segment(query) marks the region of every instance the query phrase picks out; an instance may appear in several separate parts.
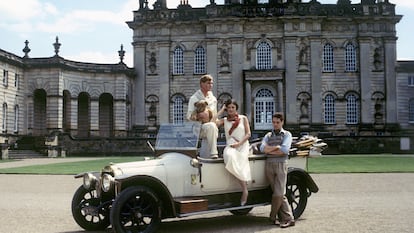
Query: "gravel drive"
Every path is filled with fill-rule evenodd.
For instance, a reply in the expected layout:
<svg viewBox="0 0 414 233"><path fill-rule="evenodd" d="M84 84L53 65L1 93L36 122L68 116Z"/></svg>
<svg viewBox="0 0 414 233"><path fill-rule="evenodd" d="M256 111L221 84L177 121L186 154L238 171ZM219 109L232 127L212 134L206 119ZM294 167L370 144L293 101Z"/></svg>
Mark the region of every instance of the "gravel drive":
<svg viewBox="0 0 414 233"><path fill-rule="evenodd" d="M196 216L180 219L172 219L164 220L161 226L160 232L177 233L197 233L218 232L249 233L253 232L262 233L279 232L305 232L309 233L318 232L353 232L396 232L414 232L414 173L366 173L364 174L311 174L321 191L312 195L308 200L308 205L303 215L297 222L295 227L283 229L270 225L267 219L269 212L269 206L255 208L248 216L234 216L227 212ZM77 187L81 184L81 180L75 180L73 176L59 175L8 175L0 174L0 232L9 233L74 233L85 232L74 221L71 215L70 207L72 196ZM108 230L102 232L113 232L110 228Z"/></svg>

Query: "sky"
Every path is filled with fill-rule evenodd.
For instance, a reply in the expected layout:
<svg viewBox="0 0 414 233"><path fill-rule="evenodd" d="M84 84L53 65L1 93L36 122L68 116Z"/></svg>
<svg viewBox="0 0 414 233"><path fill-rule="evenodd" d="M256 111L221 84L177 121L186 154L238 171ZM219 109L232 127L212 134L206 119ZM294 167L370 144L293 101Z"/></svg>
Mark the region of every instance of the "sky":
<svg viewBox="0 0 414 233"><path fill-rule="evenodd" d="M23 50L26 40L29 40L30 57L50 57L54 55L54 44L57 36L61 45L59 55L66 59L75 61L112 64L120 62L118 52L122 43L125 53L124 61L129 67L133 67L132 40L133 32L125 22L133 20L133 11L139 9L139 0L29 0L17 0L9 1L1 0L0 5L0 48L6 51L22 57L24 56ZM397 60L414 60L414 46L412 42L414 35L412 27L414 23L414 0L390 0L391 3L396 4L396 13L403 16L402 20L397 24ZM192 7L203 7L209 4L210 0L187 0ZM181 0L167 0L167 8L176 8ZM335 4L338 0L318 0L323 4ZM151 9L155 0L148 0ZM223 4L224 0L216 0L216 4ZM360 0L351 0L353 4L360 3ZM304 3L311 0L303 0Z"/></svg>

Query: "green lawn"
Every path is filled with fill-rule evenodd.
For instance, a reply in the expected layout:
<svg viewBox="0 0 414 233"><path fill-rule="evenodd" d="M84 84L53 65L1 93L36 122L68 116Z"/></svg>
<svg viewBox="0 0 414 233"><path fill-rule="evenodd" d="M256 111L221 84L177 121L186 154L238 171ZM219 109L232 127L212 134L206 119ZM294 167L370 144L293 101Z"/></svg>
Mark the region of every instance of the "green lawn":
<svg viewBox="0 0 414 233"><path fill-rule="evenodd" d="M308 171L311 173L364 173L393 172L414 172L414 157L409 157L389 155L377 155L379 156L373 155L345 156L331 156L312 158L308 159Z"/></svg>
<svg viewBox="0 0 414 233"><path fill-rule="evenodd" d="M414 156L409 157L407 156L383 155L342 155L338 156L325 156L314 158L309 158L308 163L308 171L311 173L362 173L395 172L414 172ZM99 171L106 165L112 162L117 163L143 160L145 157L110 157L106 158L93 159L80 162L65 162L46 165L37 165L14 168L8 168L0 169L0 173L7 174L67 174L71 175L87 171Z"/></svg>
<svg viewBox="0 0 414 233"><path fill-rule="evenodd" d="M50 164L42 165L36 165L20 167L12 168L8 168L0 169L0 173L7 174L48 174L71 175L76 174L87 171L99 171L105 166L111 163L111 162L115 163L137 161L144 160L144 157L110 157L106 158L93 159L79 162L66 162Z"/></svg>

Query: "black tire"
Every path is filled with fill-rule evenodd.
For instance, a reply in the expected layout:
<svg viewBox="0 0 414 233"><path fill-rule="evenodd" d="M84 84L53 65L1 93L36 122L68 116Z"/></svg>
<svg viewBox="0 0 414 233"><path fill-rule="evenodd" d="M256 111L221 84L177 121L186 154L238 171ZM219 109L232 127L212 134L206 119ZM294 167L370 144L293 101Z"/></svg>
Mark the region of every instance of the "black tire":
<svg viewBox="0 0 414 233"><path fill-rule="evenodd" d="M97 196L96 190L87 190L82 186L80 186L75 193L72 199L71 209L73 217L77 224L84 229L88 231L97 231L104 230L110 225L109 216L109 211L108 206L102 206L101 201Z"/></svg>
<svg viewBox="0 0 414 233"><path fill-rule="evenodd" d="M307 187L295 177L292 177L292 178L288 180L286 192L286 196L292 209L293 213L295 219L298 219L303 213L305 209L307 204L308 194Z"/></svg>
<svg viewBox="0 0 414 233"><path fill-rule="evenodd" d="M230 212L234 215L247 215L253 208L251 207L249 208L240 209L234 210L230 210Z"/></svg>
<svg viewBox="0 0 414 233"><path fill-rule="evenodd" d="M137 186L133 187L130 187L121 192L115 200L111 209L110 216L112 226L115 232L120 233L151 233L157 230L161 222L161 204L156 194L149 188L142 186Z"/></svg>

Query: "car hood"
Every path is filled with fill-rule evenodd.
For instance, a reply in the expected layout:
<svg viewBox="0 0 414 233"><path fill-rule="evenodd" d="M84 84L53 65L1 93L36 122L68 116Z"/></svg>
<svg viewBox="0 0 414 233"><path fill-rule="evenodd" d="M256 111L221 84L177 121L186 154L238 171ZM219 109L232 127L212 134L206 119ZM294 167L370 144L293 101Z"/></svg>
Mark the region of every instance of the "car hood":
<svg viewBox="0 0 414 233"><path fill-rule="evenodd" d="M146 175L156 177L162 180L164 180L166 176L167 169L165 167L171 168L175 168L176 171L179 171L185 168L182 166L190 166L189 160L192 159L185 155L178 153L171 152L158 157L153 159L141 161L134 162L118 163L110 165L110 168L115 176L116 179L121 179L132 176L142 175Z"/></svg>

